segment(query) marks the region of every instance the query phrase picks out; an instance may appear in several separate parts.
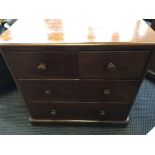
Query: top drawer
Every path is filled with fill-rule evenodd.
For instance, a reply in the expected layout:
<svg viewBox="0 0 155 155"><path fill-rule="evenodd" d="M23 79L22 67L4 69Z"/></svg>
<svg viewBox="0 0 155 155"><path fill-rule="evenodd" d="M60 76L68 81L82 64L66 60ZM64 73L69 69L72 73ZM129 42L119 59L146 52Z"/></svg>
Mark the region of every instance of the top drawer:
<svg viewBox="0 0 155 155"><path fill-rule="evenodd" d="M149 52L147 51L120 51L116 52L112 51L80 51L78 57L79 55L79 76L82 78L94 78L113 79L139 79L141 76L143 72L145 66L147 62L149 56Z"/></svg>
<svg viewBox="0 0 155 155"><path fill-rule="evenodd" d="M40 51L36 52L25 52L21 51L23 52L8 52L5 54L5 58L6 56L8 62L10 63L13 68L13 70L15 73L18 79L33 79L53 78L57 78L62 77L60 78L75 77L76 75L76 70L74 56L74 52L53 51L51 52Z"/></svg>

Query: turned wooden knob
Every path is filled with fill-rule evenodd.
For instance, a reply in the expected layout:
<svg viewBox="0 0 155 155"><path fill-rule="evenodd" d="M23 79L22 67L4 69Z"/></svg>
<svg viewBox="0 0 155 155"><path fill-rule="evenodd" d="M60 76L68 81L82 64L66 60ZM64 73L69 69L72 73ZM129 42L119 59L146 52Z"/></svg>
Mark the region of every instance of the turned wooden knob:
<svg viewBox="0 0 155 155"><path fill-rule="evenodd" d="M100 116L102 117L107 115L107 112L104 110L100 110Z"/></svg>
<svg viewBox="0 0 155 155"><path fill-rule="evenodd" d="M47 70L47 67L45 63L41 63L37 66L38 70L43 71Z"/></svg>
<svg viewBox="0 0 155 155"><path fill-rule="evenodd" d="M51 95L52 94L52 90L50 89L46 89L44 93L46 95Z"/></svg>
<svg viewBox="0 0 155 155"><path fill-rule="evenodd" d="M51 116L56 116L56 109L52 109L50 113Z"/></svg>
<svg viewBox="0 0 155 155"><path fill-rule="evenodd" d="M105 89L104 92L105 97L106 96L110 96L111 95L111 91L109 89Z"/></svg>
<svg viewBox="0 0 155 155"><path fill-rule="evenodd" d="M107 66L108 71L115 71L117 68L115 64L113 63L108 63Z"/></svg>

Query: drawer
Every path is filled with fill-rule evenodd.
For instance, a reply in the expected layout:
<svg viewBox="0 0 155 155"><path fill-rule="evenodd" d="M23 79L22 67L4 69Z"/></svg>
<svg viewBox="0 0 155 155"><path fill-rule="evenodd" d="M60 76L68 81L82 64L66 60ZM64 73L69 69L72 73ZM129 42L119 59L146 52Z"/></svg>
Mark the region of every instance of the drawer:
<svg viewBox="0 0 155 155"><path fill-rule="evenodd" d="M155 50L152 54L149 64L149 68L148 69L154 72L155 72Z"/></svg>
<svg viewBox="0 0 155 155"><path fill-rule="evenodd" d="M32 118L37 119L43 119L62 120L125 120L127 117L130 109L130 105L126 104L122 104L116 103L115 104L111 103L95 103L97 102L91 103L82 102L76 103L78 102L72 103L47 103L43 102L45 103L36 104L32 103L28 103L29 110Z"/></svg>
<svg viewBox="0 0 155 155"><path fill-rule="evenodd" d="M116 52L110 51L82 51L78 53L79 69L79 74L80 78L94 78L113 79L139 79L141 76L143 72L148 59L149 53L148 51L141 51L143 52L137 51L130 51L132 52L126 51L120 51Z"/></svg>
<svg viewBox="0 0 155 155"><path fill-rule="evenodd" d="M47 102L56 101L76 101L85 102L90 101L95 102L99 101L118 102L131 102L136 94L137 93L138 83L137 81L113 81L93 80L42 80L19 80L19 82L23 91L24 95L28 101L34 101L38 102L49 101Z"/></svg>
<svg viewBox="0 0 155 155"><path fill-rule="evenodd" d="M13 67L13 71L14 71L18 79L34 79L55 78L60 78L75 77L76 75L76 67L74 57L74 52L66 52L56 51L48 52L44 51L32 52L25 52L21 51L23 52L8 52L6 53L6 57L8 61L11 65Z"/></svg>

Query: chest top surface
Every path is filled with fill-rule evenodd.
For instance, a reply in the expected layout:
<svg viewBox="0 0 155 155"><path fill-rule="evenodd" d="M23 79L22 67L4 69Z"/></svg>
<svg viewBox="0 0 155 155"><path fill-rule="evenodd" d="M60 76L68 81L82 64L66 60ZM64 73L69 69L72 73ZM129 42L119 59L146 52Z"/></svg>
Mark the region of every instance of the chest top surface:
<svg viewBox="0 0 155 155"><path fill-rule="evenodd" d="M142 20L132 19L113 19L105 20L100 18L86 19L63 18L59 19L46 19L42 20L34 19L24 20L20 19L11 27L0 36L0 46L23 45L80 45L136 45L143 44L150 45L155 44L155 32Z"/></svg>

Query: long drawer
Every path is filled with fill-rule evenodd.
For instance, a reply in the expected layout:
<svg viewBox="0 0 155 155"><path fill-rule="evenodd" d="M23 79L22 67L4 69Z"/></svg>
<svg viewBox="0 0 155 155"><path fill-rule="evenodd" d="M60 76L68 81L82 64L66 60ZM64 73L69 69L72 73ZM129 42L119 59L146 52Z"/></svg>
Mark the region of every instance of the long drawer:
<svg viewBox="0 0 155 155"><path fill-rule="evenodd" d="M79 66L79 77L82 78L94 78L113 79L138 79L141 77L144 70L144 68L148 59L149 53L148 51L116 51L118 52L112 51L81 51L78 56Z"/></svg>
<svg viewBox="0 0 155 155"><path fill-rule="evenodd" d="M96 102L90 103L83 102L85 103L80 102L70 103L49 103L43 102L41 103L28 103L29 111L30 109L31 117L34 119L42 119L61 120L124 120L127 118L129 111L130 107L131 106L127 104L109 103L98 103Z"/></svg>
<svg viewBox="0 0 155 155"><path fill-rule="evenodd" d="M35 52L31 51L22 52L18 51L19 52L10 51L12 52L7 52L6 56L8 63L10 63L15 74L18 79L37 79L60 78L64 78L75 77L77 73L76 69L77 67L75 63L75 61L74 52L53 51L49 52L43 51L39 51Z"/></svg>
<svg viewBox="0 0 155 155"><path fill-rule="evenodd" d="M26 99L27 100L31 102L32 101L41 102L46 101L50 102L53 101L68 101L93 102L101 101L104 102L132 102L133 99L137 92L138 86L138 82L136 81L114 81L94 80L19 80L19 83Z"/></svg>

